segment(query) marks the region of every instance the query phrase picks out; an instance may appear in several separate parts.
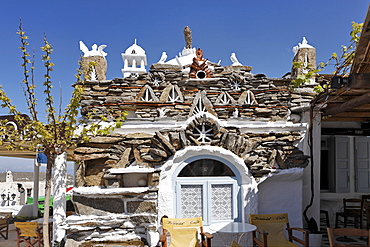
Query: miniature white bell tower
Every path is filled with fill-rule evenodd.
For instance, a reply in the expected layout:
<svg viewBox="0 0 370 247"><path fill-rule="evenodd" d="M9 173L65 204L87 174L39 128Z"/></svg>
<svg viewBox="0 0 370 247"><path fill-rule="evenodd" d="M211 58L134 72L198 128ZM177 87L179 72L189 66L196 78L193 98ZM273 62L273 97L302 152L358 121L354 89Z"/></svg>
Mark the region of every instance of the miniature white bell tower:
<svg viewBox="0 0 370 247"><path fill-rule="evenodd" d="M145 50L136 44L136 38L135 41L133 45L126 49L125 53L121 53L124 65L124 66L122 70L123 78L128 77L131 75L136 76L137 76L138 73L142 72L146 72L147 59L146 57Z"/></svg>
<svg viewBox="0 0 370 247"><path fill-rule="evenodd" d="M6 178L6 182L13 182L13 176L11 171L7 171Z"/></svg>

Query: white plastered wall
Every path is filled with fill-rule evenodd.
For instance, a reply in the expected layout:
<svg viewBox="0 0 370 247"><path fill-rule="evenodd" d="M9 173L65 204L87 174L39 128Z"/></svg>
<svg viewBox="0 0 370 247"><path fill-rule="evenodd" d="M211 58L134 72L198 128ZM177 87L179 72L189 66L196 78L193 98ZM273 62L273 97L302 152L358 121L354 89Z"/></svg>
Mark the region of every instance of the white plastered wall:
<svg viewBox="0 0 370 247"><path fill-rule="evenodd" d="M262 180L258 185L258 214L265 214L288 213L290 226L295 227L302 227L302 206L303 182L302 177L304 168L290 168L292 169L282 170L275 174L271 174Z"/></svg>
<svg viewBox="0 0 370 247"><path fill-rule="evenodd" d="M318 225L320 221L320 177L321 143L321 114L315 113L313 121L312 132L313 144L312 142L313 151L312 158L310 158L309 166L304 169L303 182L303 211L308 204L309 206L312 193L311 188L311 184L313 184L313 202L311 207L307 211L307 217L309 220L312 216L316 221ZM309 133L307 133L300 147L299 147L305 154L310 156L310 148L308 144L309 140ZM302 122L310 122L309 112L308 111L302 114ZM311 179L311 168L312 164L311 160L313 160L313 182Z"/></svg>

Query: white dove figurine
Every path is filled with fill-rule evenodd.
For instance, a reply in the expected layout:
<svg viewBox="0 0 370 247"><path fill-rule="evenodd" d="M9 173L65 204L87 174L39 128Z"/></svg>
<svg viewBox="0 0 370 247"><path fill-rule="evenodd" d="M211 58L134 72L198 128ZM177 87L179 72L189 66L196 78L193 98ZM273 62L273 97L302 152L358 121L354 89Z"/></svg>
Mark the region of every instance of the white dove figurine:
<svg viewBox="0 0 370 247"><path fill-rule="evenodd" d="M84 41L79 41L80 46L80 50L84 53L84 57L95 56L102 56L104 57L108 54L102 50L108 45L100 45L99 48L96 44L92 45L92 50L89 50L87 46L82 42Z"/></svg>
<svg viewBox="0 0 370 247"><path fill-rule="evenodd" d="M167 59L167 55L166 52L162 52L162 54L160 60L156 63L160 64L164 64L166 59Z"/></svg>
<svg viewBox="0 0 370 247"><path fill-rule="evenodd" d="M235 53L231 53L231 54L230 58L232 62L232 66L242 66L242 65L238 60Z"/></svg>

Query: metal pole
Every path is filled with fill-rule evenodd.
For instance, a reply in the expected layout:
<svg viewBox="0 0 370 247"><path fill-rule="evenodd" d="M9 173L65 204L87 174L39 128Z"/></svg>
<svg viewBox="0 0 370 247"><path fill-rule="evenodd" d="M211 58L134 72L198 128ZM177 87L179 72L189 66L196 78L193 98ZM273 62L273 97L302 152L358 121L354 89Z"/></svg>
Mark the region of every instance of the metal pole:
<svg viewBox="0 0 370 247"><path fill-rule="evenodd" d="M33 195L33 216L36 217L38 216L38 206L39 188L39 166L38 166L36 158L34 160L34 178Z"/></svg>

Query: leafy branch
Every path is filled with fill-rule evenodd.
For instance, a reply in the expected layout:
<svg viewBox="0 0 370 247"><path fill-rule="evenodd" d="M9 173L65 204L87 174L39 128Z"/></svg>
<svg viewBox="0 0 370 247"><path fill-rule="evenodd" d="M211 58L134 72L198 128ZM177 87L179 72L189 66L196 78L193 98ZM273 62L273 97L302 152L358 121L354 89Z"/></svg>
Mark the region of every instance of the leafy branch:
<svg viewBox="0 0 370 247"><path fill-rule="evenodd" d="M361 30L362 32L363 23L357 24L359 23L352 22L352 29L350 33L350 43L348 46L342 45L341 49L339 54L335 52L330 57L327 62L323 63L324 62L319 63L315 69L310 66L300 62L293 62L293 68L301 68L305 72L298 75L292 82L292 87L294 88L303 86L309 83L311 79L320 77L320 72L324 70L328 66L334 66L335 70L331 73L334 75L340 75L345 77L349 75L350 70L353 63L355 52L360 38ZM324 91L329 85L326 83L322 85L316 85L314 88L315 92L319 93Z"/></svg>

